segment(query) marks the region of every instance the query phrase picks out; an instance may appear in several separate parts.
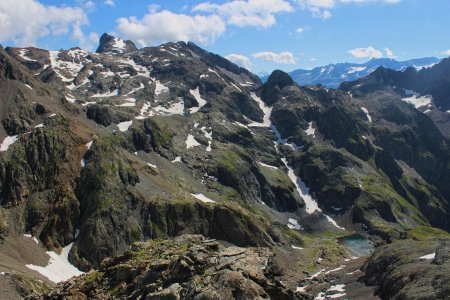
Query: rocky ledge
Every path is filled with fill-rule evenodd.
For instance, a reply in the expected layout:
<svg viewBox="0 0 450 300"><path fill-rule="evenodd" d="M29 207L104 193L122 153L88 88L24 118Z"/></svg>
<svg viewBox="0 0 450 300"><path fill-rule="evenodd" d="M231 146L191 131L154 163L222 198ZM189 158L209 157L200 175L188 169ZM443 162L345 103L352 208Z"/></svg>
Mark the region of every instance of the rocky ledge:
<svg viewBox="0 0 450 300"><path fill-rule="evenodd" d="M49 293L38 295L32 295L27 299L220 299L308 299L303 295L287 289L277 278L281 273L281 269L275 262L273 252L266 248L243 248L226 245L215 240L208 239L200 235L184 235L171 240L156 240L133 244L124 255L104 260L100 269L72 279L57 286Z"/></svg>

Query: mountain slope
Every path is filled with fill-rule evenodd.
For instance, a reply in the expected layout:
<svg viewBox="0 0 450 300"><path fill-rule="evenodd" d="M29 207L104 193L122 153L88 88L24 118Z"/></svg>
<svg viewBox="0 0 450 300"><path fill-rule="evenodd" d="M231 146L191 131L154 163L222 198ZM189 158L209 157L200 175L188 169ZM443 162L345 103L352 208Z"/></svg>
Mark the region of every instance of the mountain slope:
<svg viewBox="0 0 450 300"><path fill-rule="evenodd" d="M419 69L430 67L439 62L439 59L432 57L426 58L414 59L406 61L399 61L392 59L383 58L379 59L373 59L363 64L345 63L332 64L325 66L315 68L311 70L305 70L299 69L288 73L294 81L301 85L311 85L320 84L326 87L333 88L337 88L343 81L354 81L368 75L380 67L388 68L394 70L403 71L409 67L413 67ZM263 81L267 80L268 76L262 77Z"/></svg>
<svg viewBox="0 0 450 300"><path fill-rule="evenodd" d="M10 48L1 51L1 84L6 96L1 98L2 120L0 163L1 235L4 241L0 259L7 262L6 272L16 272L54 284L50 256L67 267L66 279L82 271L94 270L74 285L81 288L93 280L105 294L128 283L126 279L109 274L118 268L116 262L104 268L109 257L119 256L126 265L130 246L139 241L165 240L170 244L181 236L198 234L242 247L253 247L262 254L269 248L282 268L265 281L245 281L264 295L273 293L272 284L289 299L313 297L322 293L333 294L332 282L356 285L357 279L335 268L354 264L354 271L362 266L364 259L353 262L351 250L342 244L346 237L356 232L379 242L411 237L415 227L449 229L448 158L450 154L448 143L430 119L413 107L379 90L379 97L363 98L341 90L297 86L288 74L276 70L263 85L256 76L221 57L206 51L191 43L169 43L156 47L134 49L131 42L103 35L99 53L88 53L78 49L51 51L33 48ZM141 267L168 268L168 263L151 254ZM25 241L34 242L29 251L18 258L11 249ZM188 255L185 248L175 244L175 252ZM183 283L199 279L193 276L176 281ZM368 287L361 292L363 296L374 296ZM91 277L99 269L108 277ZM123 295L139 290L129 285ZM160 281L161 289L168 288L169 281ZM328 270L316 276L311 275L321 269Z"/></svg>
<svg viewBox="0 0 450 300"><path fill-rule="evenodd" d="M450 137L450 84L450 59L448 58L430 68L423 69L418 71L413 68L409 68L402 72L395 71L383 68L378 69L368 76L351 83L342 83L341 90L350 91L355 95L370 95L371 92L383 91L412 105L432 119L437 126L445 136Z"/></svg>

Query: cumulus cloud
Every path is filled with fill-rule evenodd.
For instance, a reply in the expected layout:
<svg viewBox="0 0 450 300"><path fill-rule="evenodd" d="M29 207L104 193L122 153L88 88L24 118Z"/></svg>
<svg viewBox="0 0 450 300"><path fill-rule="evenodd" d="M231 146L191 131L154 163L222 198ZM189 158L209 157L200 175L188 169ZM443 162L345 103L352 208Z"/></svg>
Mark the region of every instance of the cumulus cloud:
<svg viewBox="0 0 450 300"><path fill-rule="evenodd" d="M329 19L332 15L331 10L339 4L353 4L374 3L376 2L390 4L395 4L401 2L401 0L297 0L297 4L298 3L302 9L306 9L310 11L314 16L324 19Z"/></svg>
<svg viewBox="0 0 450 300"><path fill-rule="evenodd" d="M281 64L295 64L297 59L295 57L292 53L287 51L279 53L277 53L266 51L268 52L261 52L255 53L254 52L253 57L259 59L269 62L273 62Z"/></svg>
<svg viewBox="0 0 450 300"><path fill-rule="evenodd" d="M114 0L105 0L104 3L106 5L113 7L115 7L115 3Z"/></svg>
<svg viewBox="0 0 450 300"><path fill-rule="evenodd" d="M201 3L193 8L193 12L203 12L216 14L222 17L227 24L231 24L240 27L259 27L266 28L276 24L276 20L275 15L279 13L288 12L292 12L294 9L288 1L284 0L249 0L245 1L241 0L236 0L220 4L215 4L208 2Z"/></svg>
<svg viewBox="0 0 450 300"><path fill-rule="evenodd" d="M39 39L48 35L57 36L72 33L75 29L79 30L81 26L88 24L88 19L82 8L78 7L45 5L36 0L2 0L0 3L0 41L12 41L19 46L34 46Z"/></svg>
<svg viewBox="0 0 450 300"><path fill-rule="evenodd" d="M383 55L382 51L376 49L370 46L366 48L356 48L348 51L349 54L356 58L381 58Z"/></svg>
<svg viewBox="0 0 450 300"><path fill-rule="evenodd" d="M450 56L450 48L449 50L443 51L442 54L449 56Z"/></svg>
<svg viewBox="0 0 450 300"><path fill-rule="evenodd" d="M250 70L252 64L249 58L249 57L239 54L230 54L224 57L239 66L243 67Z"/></svg>
<svg viewBox="0 0 450 300"><path fill-rule="evenodd" d="M370 46L366 48L356 48L348 51L349 54L356 58L371 58L369 59L376 58L380 58L385 57L393 59L398 57L394 54L394 52L389 48L384 48L384 52L375 48L371 46Z"/></svg>
<svg viewBox="0 0 450 300"><path fill-rule="evenodd" d="M88 33L86 36L79 26L75 26L74 31L73 29L72 37L73 39L78 41L79 43L79 47L86 50L91 51L98 45L99 37L98 33L92 32Z"/></svg>
<svg viewBox="0 0 450 300"><path fill-rule="evenodd" d="M388 58L394 59L398 57L399 56L396 56L390 48L384 48L385 56Z"/></svg>
<svg viewBox="0 0 450 300"><path fill-rule="evenodd" d="M116 30L123 36L136 42L142 46L144 46L171 41L191 41L198 42L202 44L208 44L212 42L218 37L224 33L225 29L225 24L219 16L215 15L204 16L200 15L192 16L184 14L178 14L167 10L159 11L150 10L141 20L135 17L123 18L117 20L117 26Z"/></svg>

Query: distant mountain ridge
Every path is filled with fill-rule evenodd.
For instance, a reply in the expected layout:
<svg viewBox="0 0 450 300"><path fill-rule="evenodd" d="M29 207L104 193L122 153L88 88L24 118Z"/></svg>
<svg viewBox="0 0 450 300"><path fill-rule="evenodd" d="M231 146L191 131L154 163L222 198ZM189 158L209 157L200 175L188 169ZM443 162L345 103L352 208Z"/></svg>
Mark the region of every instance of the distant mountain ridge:
<svg viewBox="0 0 450 300"><path fill-rule="evenodd" d="M441 60L435 57L434 56L404 61L399 61L387 58L373 59L363 64L349 63L343 63L331 64L324 66L315 68L311 70L306 70L300 69L289 72L289 74L295 82L301 85L311 85L320 84L327 87L336 88L344 81L354 81L360 78L367 76L378 68L381 67L388 68L397 71L402 71L409 67L413 67L419 69L432 66ZM267 80L268 76L262 76L261 78L264 83Z"/></svg>

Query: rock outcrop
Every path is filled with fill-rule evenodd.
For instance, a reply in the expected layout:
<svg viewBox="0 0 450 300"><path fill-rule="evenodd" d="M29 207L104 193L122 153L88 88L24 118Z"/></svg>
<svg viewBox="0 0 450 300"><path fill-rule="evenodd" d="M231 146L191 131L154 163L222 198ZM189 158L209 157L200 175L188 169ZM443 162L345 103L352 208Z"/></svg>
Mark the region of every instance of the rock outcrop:
<svg viewBox="0 0 450 300"><path fill-rule="evenodd" d="M26 299L111 299L115 298L126 299L268 299L308 299L306 296L287 290L277 278L280 274L280 268L273 259L274 254L267 248L243 248L232 246L226 246L216 241L196 235L184 235L171 240L157 240L135 244L121 256L105 259L99 269L73 279L56 287L50 292L40 295L32 295Z"/></svg>

